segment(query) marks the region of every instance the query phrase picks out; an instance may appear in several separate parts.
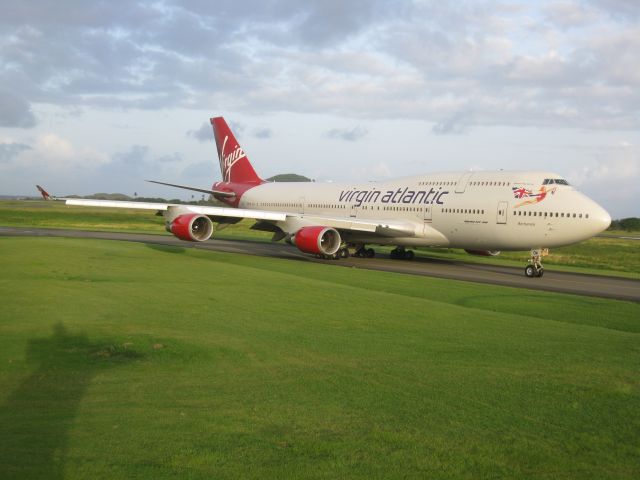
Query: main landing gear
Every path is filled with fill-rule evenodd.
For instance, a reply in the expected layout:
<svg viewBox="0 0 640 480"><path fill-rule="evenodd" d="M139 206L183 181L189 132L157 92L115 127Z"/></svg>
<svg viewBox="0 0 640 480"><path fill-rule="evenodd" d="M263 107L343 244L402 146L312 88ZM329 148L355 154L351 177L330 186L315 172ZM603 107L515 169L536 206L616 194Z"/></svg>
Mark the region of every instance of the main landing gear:
<svg viewBox="0 0 640 480"><path fill-rule="evenodd" d="M349 251L347 247L341 247L338 251L331 255L320 254L316 254L315 257L320 259L331 260L337 260L341 259L348 258L350 255Z"/></svg>
<svg viewBox="0 0 640 480"><path fill-rule="evenodd" d="M542 257L548 255L548 249L531 249L531 256L529 264L525 268L525 275L530 278L537 277L542 277L544 273L544 269L541 261Z"/></svg>
<svg viewBox="0 0 640 480"><path fill-rule="evenodd" d="M395 259L399 259L412 260L415 256L413 251L411 250L407 250L402 246L398 246L390 252L390 258Z"/></svg>
<svg viewBox="0 0 640 480"><path fill-rule="evenodd" d="M344 245L337 252L332 255L324 255L320 254L316 255L316 258L328 259L329 260L336 260L348 258L351 256L362 258L373 258L375 255L375 250L371 248L367 248L363 245L357 246L353 254L350 253L349 246Z"/></svg>
<svg viewBox="0 0 640 480"><path fill-rule="evenodd" d="M371 248L366 248L363 244L356 249L356 250L353 255L353 256L361 258L373 258L375 255L375 250Z"/></svg>

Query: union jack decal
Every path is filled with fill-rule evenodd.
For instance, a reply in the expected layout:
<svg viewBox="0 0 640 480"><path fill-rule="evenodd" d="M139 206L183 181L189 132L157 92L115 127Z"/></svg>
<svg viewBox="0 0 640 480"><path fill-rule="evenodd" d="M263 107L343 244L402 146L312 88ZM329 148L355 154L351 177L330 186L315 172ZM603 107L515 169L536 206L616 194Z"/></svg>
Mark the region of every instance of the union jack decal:
<svg viewBox="0 0 640 480"><path fill-rule="evenodd" d="M529 190L523 187L512 187L513 194L516 199L519 199L532 196L532 192Z"/></svg>

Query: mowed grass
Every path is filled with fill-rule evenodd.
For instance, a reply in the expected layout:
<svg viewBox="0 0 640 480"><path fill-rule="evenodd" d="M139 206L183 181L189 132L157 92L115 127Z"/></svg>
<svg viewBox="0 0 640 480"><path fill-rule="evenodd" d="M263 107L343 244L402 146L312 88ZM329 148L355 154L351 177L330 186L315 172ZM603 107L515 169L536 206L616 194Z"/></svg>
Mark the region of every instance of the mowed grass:
<svg viewBox="0 0 640 480"><path fill-rule="evenodd" d="M131 243L72 239L0 238L0 478L9 478L515 478L637 479L640 469L640 304L506 288L291 261Z"/></svg>
<svg viewBox="0 0 640 480"><path fill-rule="evenodd" d="M100 231L117 231L137 233L153 233L160 234L167 233L164 228L164 218L160 216L155 216L153 211L145 210L116 209L104 208L66 206L64 202L52 201L0 201L0 226L78 229Z"/></svg>
<svg viewBox="0 0 640 480"><path fill-rule="evenodd" d="M152 211L79 207L67 206L61 202L45 201L0 201L0 225L7 226L76 229L171 235L164 230L164 220L162 216L155 216ZM545 266L557 270L602 274L635 278L640 278L640 241L627 239L597 237L578 244L551 250L550 255L544 259ZM524 267L528 262L530 252L502 252L498 257L484 257L472 256L460 249L421 248L416 250L417 255L473 262ZM253 220L244 220L237 224L225 226L214 233L214 238L269 241L272 233L250 230ZM388 254L392 247L375 246L378 252Z"/></svg>

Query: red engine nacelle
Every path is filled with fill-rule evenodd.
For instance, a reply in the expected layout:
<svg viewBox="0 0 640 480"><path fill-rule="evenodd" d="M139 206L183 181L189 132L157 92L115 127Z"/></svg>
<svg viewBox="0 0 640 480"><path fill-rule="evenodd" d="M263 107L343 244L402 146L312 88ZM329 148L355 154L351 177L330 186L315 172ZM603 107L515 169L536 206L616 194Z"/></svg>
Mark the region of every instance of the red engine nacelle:
<svg viewBox="0 0 640 480"><path fill-rule="evenodd" d="M293 239L294 243L298 249L305 253L316 254L332 255L336 253L340 247L341 243L341 238L339 232L331 227L317 226L304 227L297 231Z"/></svg>
<svg viewBox="0 0 640 480"><path fill-rule="evenodd" d="M174 234L177 237L186 241L199 241L199 242L208 240L213 235L213 223L207 216L193 213L195 214L185 214L177 216L167 227L167 230Z"/></svg>
<svg viewBox="0 0 640 480"><path fill-rule="evenodd" d="M502 251L488 250L465 250L468 254L480 256L495 256L499 255Z"/></svg>

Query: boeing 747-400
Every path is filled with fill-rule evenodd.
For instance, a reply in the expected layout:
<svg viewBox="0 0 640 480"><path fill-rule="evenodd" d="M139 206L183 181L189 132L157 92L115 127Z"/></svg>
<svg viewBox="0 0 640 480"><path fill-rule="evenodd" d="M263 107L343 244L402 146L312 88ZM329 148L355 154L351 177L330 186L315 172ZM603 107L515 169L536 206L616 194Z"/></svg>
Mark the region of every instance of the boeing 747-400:
<svg viewBox="0 0 640 480"><path fill-rule="evenodd" d="M214 235L214 224L236 223L246 218L255 220L254 229L273 232L272 241L286 240L303 252L329 258L339 258L351 255L371 257L376 253L369 245L394 245L391 258L413 259L412 246L462 248L471 254L496 255L503 250L531 250L531 259L524 272L528 277L539 277L543 275L542 254L547 248L568 245L588 239L608 228L611 218L601 206L574 188L560 175L543 171L479 171L430 173L374 183L321 183L317 182L273 183L260 179L223 117L211 118L222 176L210 189L153 181L157 183L212 195L229 207L75 199L66 199L66 204L75 205L156 210L164 215L167 230L184 241L207 241Z"/></svg>

